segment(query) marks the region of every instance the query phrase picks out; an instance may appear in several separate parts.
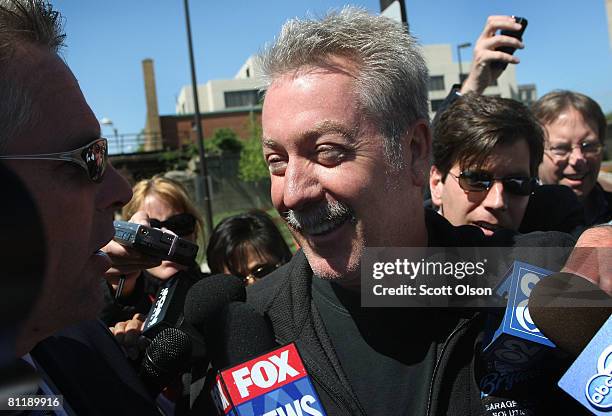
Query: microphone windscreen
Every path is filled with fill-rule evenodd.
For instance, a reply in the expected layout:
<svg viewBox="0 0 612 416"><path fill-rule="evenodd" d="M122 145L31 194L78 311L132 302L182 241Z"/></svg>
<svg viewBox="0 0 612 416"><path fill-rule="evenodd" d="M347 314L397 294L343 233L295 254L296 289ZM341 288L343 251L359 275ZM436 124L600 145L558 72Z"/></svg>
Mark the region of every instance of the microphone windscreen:
<svg viewBox="0 0 612 416"><path fill-rule="evenodd" d="M192 286L187 294L184 307L184 312L185 320L202 332L206 332L211 325L213 325L219 313L229 303L235 301L244 302L246 298L246 291L242 279L232 275L218 274L204 278Z"/></svg>
<svg viewBox="0 0 612 416"><path fill-rule="evenodd" d="M166 328L155 337L147 348L141 366L140 376L147 388L156 395L165 387L169 384L181 373L185 371L189 368L192 352L191 341L188 335L182 331L176 328Z"/></svg>
<svg viewBox="0 0 612 416"><path fill-rule="evenodd" d="M216 368L220 369L235 365L256 357L266 352L278 347L271 327L267 320L247 303L241 302L230 302L221 313L218 322L219 332L221 336L219 339L220 343L215 354L212 359Z"/></svg>
<svg viewBox="0 0 612 416"><path fill-rule="evenodd" d="M577 357L612 313L612 297L609 296L596 285L588 280L570 273L559 272L539 281L533 289L529 298L529 312L532 319L541 332L561 349Z"/></svg>

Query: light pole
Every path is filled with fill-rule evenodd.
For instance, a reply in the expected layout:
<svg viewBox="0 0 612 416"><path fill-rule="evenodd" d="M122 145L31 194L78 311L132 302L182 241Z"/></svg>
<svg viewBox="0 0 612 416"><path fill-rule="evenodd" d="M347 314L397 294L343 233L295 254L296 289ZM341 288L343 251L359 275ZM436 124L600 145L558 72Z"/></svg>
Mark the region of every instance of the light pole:
<svg viewBox="0 0 612 416"><path fill-rule="evenodd" d="M458 62L459 70L459 84L462 84L462 75L463 73L462 68L461 49L469 47L472 45L470 42L465 42L467 43L458 44L457 47Z"/></svg>
<svg viewBox="0 0 612 416"><path fill-rule="evenodd" d="M118 132L118 130L114 125L113 121L107 117L103 117L100 121L100 125L112 127L114 134L115 141L119 146L119 153L122 155L123 151L122 140L120 143Z"/></svg>
<svg viewBox="0 0 612 416"><path fill-rule="evenodd" d="M207 235L211 234L213 229L212 210L208 180L208 173L205 156L204 141L199 106L197 87L195 67L193 51L191 30L188 0L184 0L184 5L186 24L191 75L192 83L192 88L194 104L194 119L197 131L198 150L200 161L200 169L202 178L205 210L205 218L207 229Z"/></svg>

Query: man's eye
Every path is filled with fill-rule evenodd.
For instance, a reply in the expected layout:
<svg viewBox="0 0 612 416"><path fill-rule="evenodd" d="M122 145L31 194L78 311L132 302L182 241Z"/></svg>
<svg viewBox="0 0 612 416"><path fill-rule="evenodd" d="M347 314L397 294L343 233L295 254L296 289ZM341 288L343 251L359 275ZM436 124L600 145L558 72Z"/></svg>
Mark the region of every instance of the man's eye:
<svg viewBox="0 0 612 416"><path fill-rule="evenodd" d="M566 145L553 145L555 146L551 146L550 148L552 152L561 153L566 153L571 151L571 147Z"/></svg>
<svg viewBox="0 0 612 416"><path fill-rule="evenodd" d="M270 155L266 157L266 162L270 171L271 174L281 174L284 170L286 166L286 162L284 159L277 155Z"/></svg>
<svg viewBox="0 0 612 416"><path fill-rule="evenodd" d="M334 146L324 145L326 146L319 146L316 150L316 154L317 160L321 163L325 165L332 165L340 163L346 156L346 152L341 148Z"/></svg>

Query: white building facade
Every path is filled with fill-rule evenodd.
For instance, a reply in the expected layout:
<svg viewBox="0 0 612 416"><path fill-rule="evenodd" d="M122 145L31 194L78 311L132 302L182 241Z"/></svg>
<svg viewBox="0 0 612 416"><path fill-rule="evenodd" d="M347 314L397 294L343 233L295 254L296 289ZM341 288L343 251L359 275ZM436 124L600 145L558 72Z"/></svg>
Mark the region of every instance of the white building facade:
<svg viewBox="0 0 612 416"><path fill-rule="evenodd" d="M255 57L251 56L243 65L233 79L225 80L212 80L198 87L198 96L201 112L210 112L252 107L260 104L260 89L263 84L259 76L259 71ZM457 61L453 61L451 44L440 44L438 45L427 45L423 47L423 52L429 71L429 86L430 114L431 118L449 92L453 84L459 83L459 65ZM508 65L495 84L485 89L484 94L516 99L520 99L516 78L515 65ZM194 113L193 98L190 86L183 86L177 99L176 108L176 114L189 114ZM465 74L469 73L471 62L462 61L462 70Z"/></svg>

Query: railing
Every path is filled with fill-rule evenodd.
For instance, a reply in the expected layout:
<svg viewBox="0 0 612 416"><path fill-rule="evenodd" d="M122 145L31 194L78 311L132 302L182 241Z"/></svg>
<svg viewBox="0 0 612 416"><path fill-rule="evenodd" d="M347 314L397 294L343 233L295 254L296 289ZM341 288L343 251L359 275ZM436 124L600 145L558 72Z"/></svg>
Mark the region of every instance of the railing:
<svg viewBox="0 0 612 416"><path fill-rule="evenodd" d="M164 149L164 143L161 134L132 133L130 134L124 134L110 135L104 136L107 138L109 146L109 154L113 155L126 154L130 154L160 150Z"/></svg>

